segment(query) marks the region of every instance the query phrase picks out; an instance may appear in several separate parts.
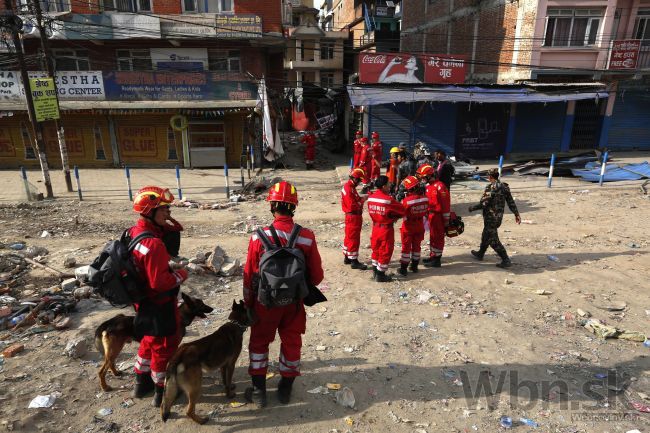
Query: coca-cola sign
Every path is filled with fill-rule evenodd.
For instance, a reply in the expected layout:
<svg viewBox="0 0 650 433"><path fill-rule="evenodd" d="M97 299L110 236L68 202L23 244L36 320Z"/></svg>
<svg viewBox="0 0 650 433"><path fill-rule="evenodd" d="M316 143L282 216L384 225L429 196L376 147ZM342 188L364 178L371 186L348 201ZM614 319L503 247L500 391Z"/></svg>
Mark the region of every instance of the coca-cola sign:
<svg viewBox="0 0 650 433"><path fill-rule="evenodd" d="M464 56L448 55L428 55L373 53L359 53L359 79L361 83L375 84L391 84L395 83L406 84L458 84L465 82L466 69L467 65Z"/></svg>

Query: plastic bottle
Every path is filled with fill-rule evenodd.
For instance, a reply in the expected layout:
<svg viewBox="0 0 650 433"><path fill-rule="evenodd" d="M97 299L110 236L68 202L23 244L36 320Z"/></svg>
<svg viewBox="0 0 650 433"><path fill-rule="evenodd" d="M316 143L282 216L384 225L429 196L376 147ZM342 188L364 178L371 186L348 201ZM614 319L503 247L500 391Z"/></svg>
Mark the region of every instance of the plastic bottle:
<svg viewBox="0 0 650 433"><path fill-rule="evenodd" d="M513 423L512 418L506 416L502 416L499 421L501 426L504 428L508 429L512 427L513 425Z"/></svg>
<svg viewBox="0 0 650 433"><path fill-rule="evenodd" d="M23 313L25 314L21 314L11 319L9 323L10 323L10 326L14 326L21 322L27 315L27 313Z"/></svg>
<svg viewBox="0 0 650 433"><path fill-rule="evenodd" d="M530 419L524 418L520 418L520 420L519 420L521 423L531 427L535 428L539 427L539 424L534 421Z"/></svg>

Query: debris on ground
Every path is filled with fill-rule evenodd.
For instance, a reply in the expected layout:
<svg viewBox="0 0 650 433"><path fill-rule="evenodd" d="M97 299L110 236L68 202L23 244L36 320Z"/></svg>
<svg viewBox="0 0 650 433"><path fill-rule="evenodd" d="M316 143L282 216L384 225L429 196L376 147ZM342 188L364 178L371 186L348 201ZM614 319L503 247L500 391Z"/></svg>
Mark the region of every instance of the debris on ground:
<svg viewBox="0 0 650 433"><path fill-rule="evenodd" d="M356 401L355 402L355 397L351 389L347 387L344 387L335 393L335 395L337 404L342 405L340 406L347 407L353 409L355 405Z"/></svg>
<svg viewBox="0 0 650 433"><path fill-rule="evenodd" d="M603 339L612 338L622 339L642 343L646 341L646 335L642 332L623 330L617 328L613 326L607 325L598 319L593 318L586 321L581 325L585 328Z"/></svg>

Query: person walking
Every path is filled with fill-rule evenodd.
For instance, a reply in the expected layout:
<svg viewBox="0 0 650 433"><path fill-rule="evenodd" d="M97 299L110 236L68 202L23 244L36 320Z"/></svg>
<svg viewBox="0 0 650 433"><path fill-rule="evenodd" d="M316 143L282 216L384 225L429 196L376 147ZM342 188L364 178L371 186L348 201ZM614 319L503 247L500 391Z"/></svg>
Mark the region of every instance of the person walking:
<svg viewBox="0 0 650 433"><path fill-rule="evenodd" d="M418 169L421 178L427 183L426 188L426 196L428 199L428 217L430 241L430 257L424 261L424 267L441 267L441 260L444 250L446 231L445 229L449 223L450 213L450 198L449 193L444 183L437 179L437 172L429 165L426 164Z"/></svg>
<svg viewBox="0 0 650 433"><path fill-rule="evenodd" d="M313 170L314 166L316 154L316 135L310 132L306 132L303 136L301 140L305 147L304 155L306 167L307 170Z"/></svg>
<svg viewBox="0 0 650 433"><path fill-rule="evenodd" d="M388 178L383 175L378 177L375 183L376 191L369 195L368 200L368 212L373 222L372 235L371 233L372 262L374 274L373 279L378 282L388 282L392 280L386 273L394 250L394 223L400 218L404 216L404 209L402 205L389 195L389 185Z"/></svg>
<svg viewBox="0 0 650 433"><path fill-rule="evenodd" d="M363 221L363 203L364 201L358 193L356 189L366 175L361 168L355 168L350 172L348 180L341 190L341 200L342 210L345 214L345 233L343 247L345 265L351 265L352 269L366 270L367 266L358 261L359 255L360 239Z"/></svg>
<svg viewBox="0 0 650 433"><path fill-rule="evenodd" d="M403 199L402 204L405 210L405 214L400 231L402 248L401 249L400 268L399 273L406 277L410 262L410 269L413 273L417 273L420 260L421 244L424 238L424 218L426 217L428 209L428 199L424 193L424 189L418 179L413 176L408 176L403 182L406 192L406 197Z"/></svg>
<svg viewBox="0 0 650 433"><path fill-rule="evenodd" d="M511 266L511 261L504 246L500 241L498 235L498 229L501 225L506 204L515 217L516 224L521 224L521 218L518 210L507 183L502 183L499 179L499 173L497 168L488 170L488 179L490 183L486 186L485 190L478 204L470 206L469 211L482 210L484 225L479 250L472 250L471 254L477 259L482 261L489 246L500 256L501 262L496 265L497 267L506 268Z"/></svg>

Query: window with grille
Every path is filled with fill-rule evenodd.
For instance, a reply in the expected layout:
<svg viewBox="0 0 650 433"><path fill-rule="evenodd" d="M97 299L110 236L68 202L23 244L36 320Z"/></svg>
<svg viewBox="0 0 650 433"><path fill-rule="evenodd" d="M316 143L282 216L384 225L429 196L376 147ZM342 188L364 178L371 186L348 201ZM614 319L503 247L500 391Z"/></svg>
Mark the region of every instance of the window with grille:
<svg viewBox="0 0 650 433"><path fill-rule="evenodd" d="M88 50L54 49L56 50L52 50L54 57L54 65L56 70L65 71L86 71L90 70L90 63Z"/></svg>
<svg viewBox="0 0 650 433"><path fill-rule="evenodd" d="M335 83L335 76L334 72L321 72L320 77L321 82L320 83L321 87L326 88L330 88L334 87Z"/></svg>
<svg viewBox="0 0 650 433"><path fill-rule="evenodd" d="M148 71L152 70L152 62L149 50L147 49L141 50L134 49L130 50L117 50L117 66L119 71Z"/></svg>
<svg viewBox="0 0 650 433"><path fill-rule="evenodd" d="M233 0L182 0L183 12L188 13L230 13L234 12L234 4Z"/></svg>
<svg viewBox="0 0 650 433"><path fill-rule="evenodd" d="M326 42L321 42L321 59L324 60L330 60L334 58L334 53L335 45L334 43Z"/></svg>
<svg viewBox="0 0 650 433"><path fill-rule="evenodd" d="M70 12L70 2L73 0L40 0L42 12ZM27 2L20 1L21 5L22 4Z"/></svg>
<svg viewBox="0 0 650 433"><path fill-rule="evenodd" d="M639 10L637 16L635 24L635 29L634 34L636 39L643 39L650 40L650 8L645 10Z"/></svg>
<svg viewBox="0 0 650 433"><path fill-rule="evenodd" d="M240 50L226 50L208 49L208 66L210 71L231 72L241 72L240 54Z"/></svg>
<svg viewBox="0 0 650 433"><path fill-rule="evenodd" d="M551 46L565 47L570 46L586 46L595 44L597 38L599 27L603 19L603 9L548 9L547 16L545 39L544 46Z"/></svg>

